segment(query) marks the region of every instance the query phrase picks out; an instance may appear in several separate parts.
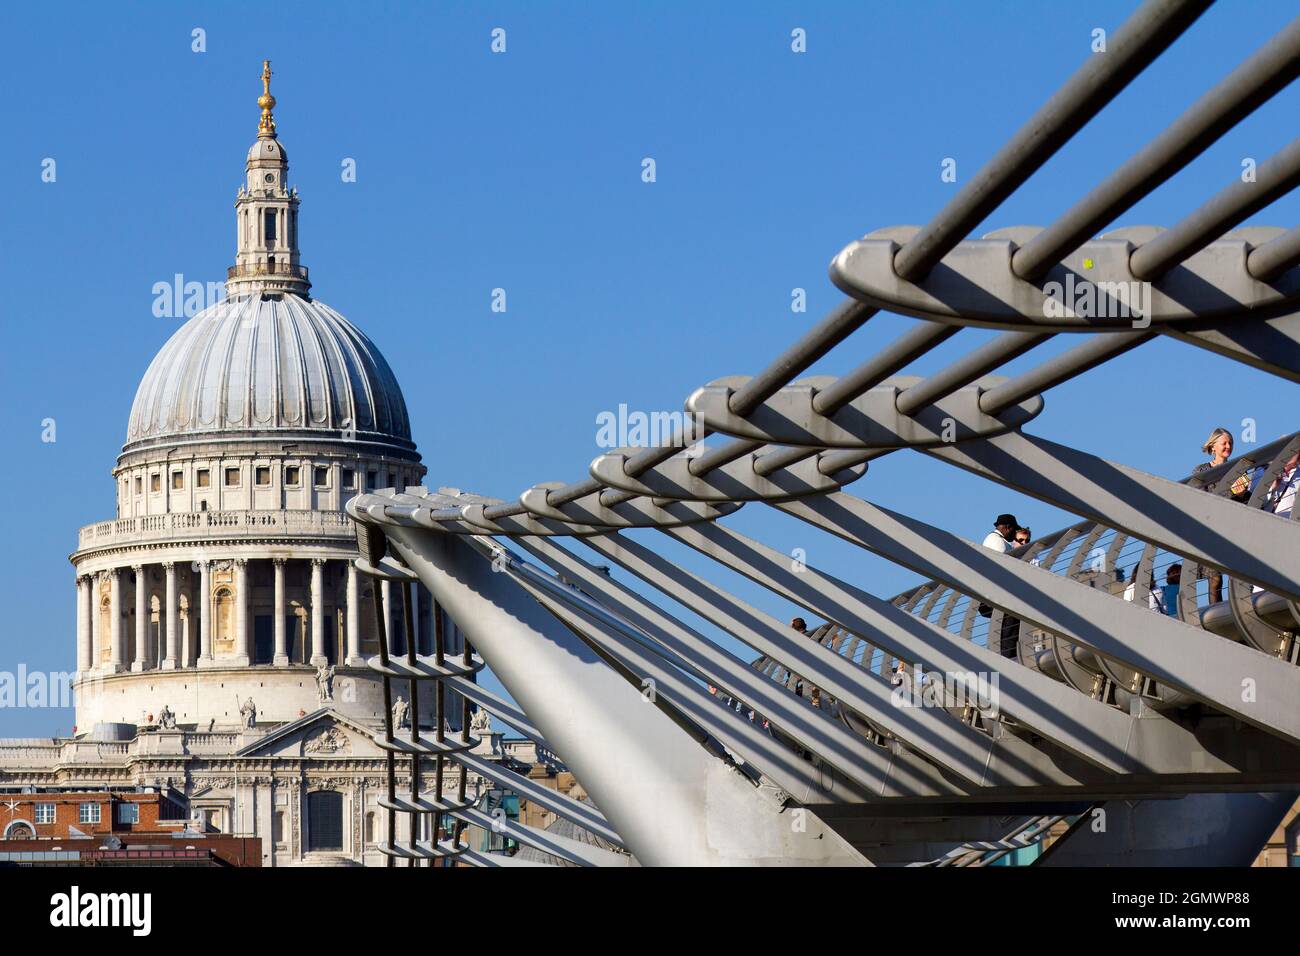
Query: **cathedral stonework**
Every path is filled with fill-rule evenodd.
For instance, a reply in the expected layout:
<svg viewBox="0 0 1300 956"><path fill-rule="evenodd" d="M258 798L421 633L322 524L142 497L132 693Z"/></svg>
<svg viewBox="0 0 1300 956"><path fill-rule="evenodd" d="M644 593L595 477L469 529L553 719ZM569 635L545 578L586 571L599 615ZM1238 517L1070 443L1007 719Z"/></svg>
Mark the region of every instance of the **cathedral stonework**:
<svg viewBox="0 0 1300 956"><path fill-rule="evenodd" d="M288 185L288 159L276 129L269 62L263 66L260 122L235 202L237 256L227 275L226 298L190 318L162 347L145 372L131 406L125 444L114 468L116 515L81 529L71 561L76 570L76 723L71 739L0 741L0 787L172 787L187 797L194 822L206 829L261 837L264 865L379 863L386 814L377 806L385 756L370 737L384 717L382 682L365 662L378 651L374 587L381 588L392 652L405 654L402 589L357 574L355 532L343 504L360 491L420 485L426 471L413 441L402 391L379 349L341 314L311 297L307 268L299 261L299 193ZM418 650L431 652L435 627L442 627L449 652L459 652L461 636L418 585L412 615ZM457 730L461 707L454 702L445 709Z"/></svg>

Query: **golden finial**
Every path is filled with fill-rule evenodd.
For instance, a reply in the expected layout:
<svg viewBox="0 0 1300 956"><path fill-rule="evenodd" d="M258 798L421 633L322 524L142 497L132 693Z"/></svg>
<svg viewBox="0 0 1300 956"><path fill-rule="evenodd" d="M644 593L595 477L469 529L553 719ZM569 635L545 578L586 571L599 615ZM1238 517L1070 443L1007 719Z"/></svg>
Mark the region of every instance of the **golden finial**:
<svg viewBox="0 0 1300 956"><path fill-rule="evenodd" d="M265 137L275 138L275 123L273 118L272 111L277 102L271 94L269 86L272 73L269 59L266 59L261 76L265 90L258 100L258 104L262 110L259 125L259 137Z"/></svg>

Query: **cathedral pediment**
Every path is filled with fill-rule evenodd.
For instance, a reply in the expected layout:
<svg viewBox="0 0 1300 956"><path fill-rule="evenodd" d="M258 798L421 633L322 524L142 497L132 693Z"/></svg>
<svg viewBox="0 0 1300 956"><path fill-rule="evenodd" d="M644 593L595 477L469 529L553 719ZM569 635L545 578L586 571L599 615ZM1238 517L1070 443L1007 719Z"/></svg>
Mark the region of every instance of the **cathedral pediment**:
<svg viewBox="0 0 1300 956"><path fill-rule="evenodd" d="M353 720L329 708L324 708L281 726L238 751L236 756L260 757L296 757L330 759L334 758L383 757L383 751L375 745L367 728Z"/></svg>

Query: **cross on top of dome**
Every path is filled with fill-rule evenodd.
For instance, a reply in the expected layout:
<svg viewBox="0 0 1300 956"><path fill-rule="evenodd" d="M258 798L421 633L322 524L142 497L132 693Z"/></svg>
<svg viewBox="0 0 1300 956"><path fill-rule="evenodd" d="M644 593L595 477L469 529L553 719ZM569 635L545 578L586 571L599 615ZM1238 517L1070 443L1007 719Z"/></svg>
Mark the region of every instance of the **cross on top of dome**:
<svg viewBox="0 0 1300 956"><path fill-rule="evenodd" d="M247 156L245 185L240 189L236 204L238 235L236 264L228 270L227 293L232 296L249 293L307 295L310 286L307 269L299 261L298 238L298 194L287 185L288 164L286 152L278 140L273 112L277 100L270 93L271 67L267 58L262 70L263 94L257 99L261 112L258 135Z"/></svg>
<svg viewBox="0 0 1300 956"><path fill-rule="evenodd" d="M261 109L261 118L259 122L259 138L267 137L272 138L276 137L275 123L272 112L276 104L276 99L270 94L270 81L272 74L269 59L265 59L261 76L264 88L263 93L258 99L258 104Z"/></svg>

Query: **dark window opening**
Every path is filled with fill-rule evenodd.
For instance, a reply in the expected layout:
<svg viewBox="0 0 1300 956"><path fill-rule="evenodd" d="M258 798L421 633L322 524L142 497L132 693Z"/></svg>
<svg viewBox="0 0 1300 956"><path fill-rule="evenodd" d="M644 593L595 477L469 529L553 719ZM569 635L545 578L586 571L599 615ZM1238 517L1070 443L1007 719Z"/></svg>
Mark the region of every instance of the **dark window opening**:
<svg viewBox="0 0 1300 956"><path fill-rule="evenodd" d="M308 794L308 849L312 851L341 851L343 847L343 795L336 791L316 791Z"/></svg>

